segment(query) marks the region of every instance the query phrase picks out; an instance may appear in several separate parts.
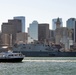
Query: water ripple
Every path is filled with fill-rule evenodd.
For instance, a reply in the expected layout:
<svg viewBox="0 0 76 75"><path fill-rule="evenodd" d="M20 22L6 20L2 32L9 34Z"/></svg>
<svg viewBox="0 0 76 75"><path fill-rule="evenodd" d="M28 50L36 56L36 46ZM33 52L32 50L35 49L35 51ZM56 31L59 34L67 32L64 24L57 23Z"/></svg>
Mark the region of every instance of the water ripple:
<svg viewBox="0 0 76 75"><path fill-rule="evenodd" d="M72 57L73 58L68 57L70 58L49 58L45 57L41 58L39 57L35 58L31 57L26 57L23 61L22 63L0 63L0 75L76 75L76 59L75 61L76 58L74 58Z"/></svg>

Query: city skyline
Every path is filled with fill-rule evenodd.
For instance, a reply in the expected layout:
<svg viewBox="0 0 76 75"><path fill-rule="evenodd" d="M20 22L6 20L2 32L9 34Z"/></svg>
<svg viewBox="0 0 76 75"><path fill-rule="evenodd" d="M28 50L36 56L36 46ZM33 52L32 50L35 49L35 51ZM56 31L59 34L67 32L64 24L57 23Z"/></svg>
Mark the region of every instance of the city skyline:
<svg viewBox="0 0 76 75"><path fill-rule="evenodd" d="M37 20L39 24L40 23L49 23L50 27L51 30L52 26L52 19L60 17L58 18L62 18L63 24L63 26L66 26L66 22L69 18L74 17L75 19L76 15L75 12L76 14L76 9L74 9L75 7L75 3L76 1L74 0L66 0L68 1L64 0L60 1L62 0L31 0L33 1L27 0L29 1L25 0L18 1L14 0L9 1L5 0L7 1L3 0L0 0L1 1L0 4L0 11L1 9L0 14L0 24L1 26L3 22L7 22L9 18L10 19L11 19L16 16L25 16L26 18L26 31L28 26L29 28L29 24L33 22L35 20Z"/></svg>

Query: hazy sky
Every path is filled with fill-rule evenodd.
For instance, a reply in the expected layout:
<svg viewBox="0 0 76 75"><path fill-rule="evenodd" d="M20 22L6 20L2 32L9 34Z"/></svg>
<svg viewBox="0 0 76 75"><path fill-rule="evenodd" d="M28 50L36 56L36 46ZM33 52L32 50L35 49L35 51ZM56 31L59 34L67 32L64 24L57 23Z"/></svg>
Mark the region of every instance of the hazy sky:
<svg viewBox="0 0 76 75"><path fill-rule="evenodd" d="M37 20L39 24L40 23L49 23L50 25L50 29L52 24L52 19L59 17L62 18L63 22L63 25L66 26L66 21L67 19L72 17L76 18L76 0L0 0L0 26L3 22L7 22L9 18L10 19L13 19L14 16L25 16L26 18L26 27L29 27L29 23L32 23L33 20Z"/></svg>

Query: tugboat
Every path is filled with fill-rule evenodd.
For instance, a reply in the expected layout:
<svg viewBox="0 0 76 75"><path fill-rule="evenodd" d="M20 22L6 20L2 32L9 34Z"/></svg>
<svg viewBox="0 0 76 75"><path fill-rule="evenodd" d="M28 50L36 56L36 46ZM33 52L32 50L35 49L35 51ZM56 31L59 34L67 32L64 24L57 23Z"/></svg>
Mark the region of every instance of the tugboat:
<svg viewBox="0 0 76 75"><path fill-rule="evenodd" d="M24 55L21 53L14 53L10 51L6 52L4 52L0 53L0 62L22 62L23 58L24 60Z"/></svg>

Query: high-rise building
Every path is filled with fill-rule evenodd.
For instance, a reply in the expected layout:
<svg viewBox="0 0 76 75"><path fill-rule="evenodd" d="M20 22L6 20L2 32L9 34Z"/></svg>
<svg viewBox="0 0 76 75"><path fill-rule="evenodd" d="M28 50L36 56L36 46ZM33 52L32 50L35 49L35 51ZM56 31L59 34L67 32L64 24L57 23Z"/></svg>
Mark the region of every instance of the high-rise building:
<svg viewBox="0 0 76 75"><path fill-rule="evenodd" d="M40 41L38 42L43 42L49 38L49 24L45 23L40 24L39 25L37 21L33 21L30 25L28 31L28 35L29 35L28 40L29 42Z"/></svg>
<svg viewBox="0 0 76 75"><path fill-rule="evenodd" d="M64 27L60 27L61 22L60 21L58 17L56 24L55 35L55 43L58 44L62 44L64 48L65 51L69 51L70 47L70 45L72 45L73 44L71 39L70 41L69 39L68 28Z"/></svg>
<svg viewBox="0 0 76 75"><path fill-rule="evenodd" d="M75 43L76 41L76 19L74 18L69 18L66 23L67 26L66 27L70 30L70 34L72 34L72 39Z"/></svg>
<svg viewBox="0 0 76 75"><path fill-rule="evenodd" d="M41 23L43 24L38 24L38 39L39 41L43 41L43 42L49 39L49 24L45 23Z"/></svg>
<svg viewBox="0 0 76 75"><path fill-rule="evenodd" d="M72 29L74 29L75 25L75 23L76 19L74 18L69 18L66 23L67 27L67 28Z"/></svg>
<svg viewBox="0 0 76 75"><path fill-rule="evenodd" d="M10 36L11 37L12 37L12 44L14 44L16 40L16 33L18 33L22 32L21 20L13 19L15 20L8 20L8 22L6 23L2 23L1 30L2 28L2 33L5 34L9 34ZM12 35L13 36L11 36L11 35Z"/></svg>
<svg viewBox="0 0 76 75"><path fill-rule="evenodd" d="M37 21L33 21L29 26L28 33L29 38L28 36L28 42L34 42L35 40L38 41L38 22Z"/></svg>
<svg viewBox="0 0 76 75"><path fill-rule="evenodd" d="M11 20L8 20L8 23L14 26L16 30L16 33L22 32L22 25L21 20L15 19Z"/></svg>
<svg viewBox="0 0 76 75"><path fill-rule="evenodd" d="M49 36L51 43L54 43L55 41L55 30L49 30Z"/></svg>
<svg viewBox="0 0 76 75"><path fill-rule="evenodd" d="M25 17L23 16L16 16L18 17L14 17L14 19L18 19L21 20L22 24L22 32L25 32Z"/></svg>
<svg viewBox="0 0 76 75"><path fill-rule="evenodd" d="M52 30L55 30L56 28L56 24L58 17L57 19L53 19L52 22ZM63 26L62 18L59 18L60 23L60 27L64 27Z"/></svg>

